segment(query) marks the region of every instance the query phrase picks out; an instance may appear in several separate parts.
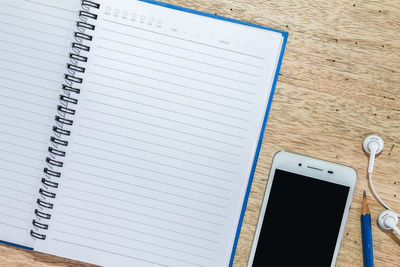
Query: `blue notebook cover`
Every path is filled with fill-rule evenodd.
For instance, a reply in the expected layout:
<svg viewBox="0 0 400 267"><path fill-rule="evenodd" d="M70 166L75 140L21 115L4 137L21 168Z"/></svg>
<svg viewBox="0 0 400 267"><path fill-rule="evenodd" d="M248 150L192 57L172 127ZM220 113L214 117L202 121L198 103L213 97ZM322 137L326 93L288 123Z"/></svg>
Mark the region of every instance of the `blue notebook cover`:
<svg viewBox="0 0 400 267"><path fill-rule="evenodd" d="M152 0L137 0L139 1L148 3L172 9L208 17L221 20L227 21L248 26L275 32L281 33L284 39L282 45L281 52L272 86L271 93L264 118L262 127L256 150L255 157L253 161L252 168L247 187L246 192L245 199L244 197L241 213L239 220L231 255L229 266L232 266L236 249L239 236L248 199L255 170L259 154L266 125L268 116L272 101L281 65L283 57L288 36L287 32L274 29L242 21L240 21L220 16L190 9ZM33 250L33 248L28 247L3 241L0 240L0 243L30 250Z"/></svg>
<svg viewBox="0 0 400 267"><path fill-rule="evenodd" d="M13 243L8 242L0 240L0 243L13 246L15 247L24 249L28 250L32 250L34 249L26 246L24 246Z"/></svg>

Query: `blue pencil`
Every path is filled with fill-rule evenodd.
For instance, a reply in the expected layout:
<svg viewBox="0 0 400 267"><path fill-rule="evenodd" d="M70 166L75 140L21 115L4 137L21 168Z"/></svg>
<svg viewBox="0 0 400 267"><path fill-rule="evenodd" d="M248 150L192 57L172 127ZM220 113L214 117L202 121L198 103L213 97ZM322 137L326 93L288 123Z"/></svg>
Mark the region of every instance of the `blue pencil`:
<svg viewBox="0 0 400 267"><path fill-rule="evenodd" d="M367 202L367 198L365 190L364 189L363 200L363 201L361 213L361 221L362 235L363 247L364 263L364 267L374 267L373 246L372 236L371 225L371 219L369 207Z"/></svg>

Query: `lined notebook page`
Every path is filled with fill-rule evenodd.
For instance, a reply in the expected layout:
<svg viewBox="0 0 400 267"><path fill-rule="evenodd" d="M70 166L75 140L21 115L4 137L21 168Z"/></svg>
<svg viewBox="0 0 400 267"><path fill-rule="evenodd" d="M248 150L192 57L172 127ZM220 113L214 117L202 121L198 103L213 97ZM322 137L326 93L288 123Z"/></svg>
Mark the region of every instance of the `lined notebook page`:
<svg viewBox="0 0 400 267"><path fill-rule="evenodd" d="M79 109L62 181L56 213L46 240L36 247L41 251L105 266L226 266L229 262L240 213L282 43L281 34L182 12L142 2L141 1L103 1L82 93L80 97Z"/></svg>
<svg viewBox="0 0 400 267"><path fill-rule="evenodd" d="M54 118L61 81L65 69L66 57L73 27L73 7L80 1L64 1L60 0L46 1L0 0L0 172L0 240L16 243L21 245L32 246L32 240L29 235L33 214L35 201L38 196L37 189L41 176L45 161L51 128Z"/></svg>

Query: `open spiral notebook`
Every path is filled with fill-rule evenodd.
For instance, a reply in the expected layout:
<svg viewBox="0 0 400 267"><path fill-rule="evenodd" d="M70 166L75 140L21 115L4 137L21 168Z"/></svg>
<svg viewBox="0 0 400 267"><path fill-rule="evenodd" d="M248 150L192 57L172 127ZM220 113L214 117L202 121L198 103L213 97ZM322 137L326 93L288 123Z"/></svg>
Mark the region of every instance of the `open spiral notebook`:
<svg viewBox="0 0 400 267"><path fill-rule="evenodd" d="M0 239L4 243L103 266L231 266L263 133L287 37L287 33L153 1L117 0L82 1L51 0L0 0Z"/></svg>

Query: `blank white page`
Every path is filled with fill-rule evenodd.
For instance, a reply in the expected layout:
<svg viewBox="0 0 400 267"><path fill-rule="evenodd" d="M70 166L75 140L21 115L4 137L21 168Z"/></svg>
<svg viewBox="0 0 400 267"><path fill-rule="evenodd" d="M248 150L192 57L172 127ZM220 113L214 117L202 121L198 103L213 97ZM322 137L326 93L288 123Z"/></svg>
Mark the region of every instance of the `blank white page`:
<svg viewBox="0 0 400 267"><path fill-rule="evenodd" d="M175 10L139 1L105 0L102 4L88 66L64 171L56 210L46 242L41 242L37 247L40 251L105 266L226 266L229 262L240 215L283 41L283 34Z"/></svg>
<svg viewBox="0 0 400 267"><path fill-rule="evenodd" d="M37 0L33 1L13 0L0 0L0 230L0 240L32 247L33 242L29 233L32 227L32 221L36 200L38 196L38 188L46 158L48 145L59 95L61 91L61 84L74 27L74 19L79 1L69 1L55 0L51 1Z"/></svg>

